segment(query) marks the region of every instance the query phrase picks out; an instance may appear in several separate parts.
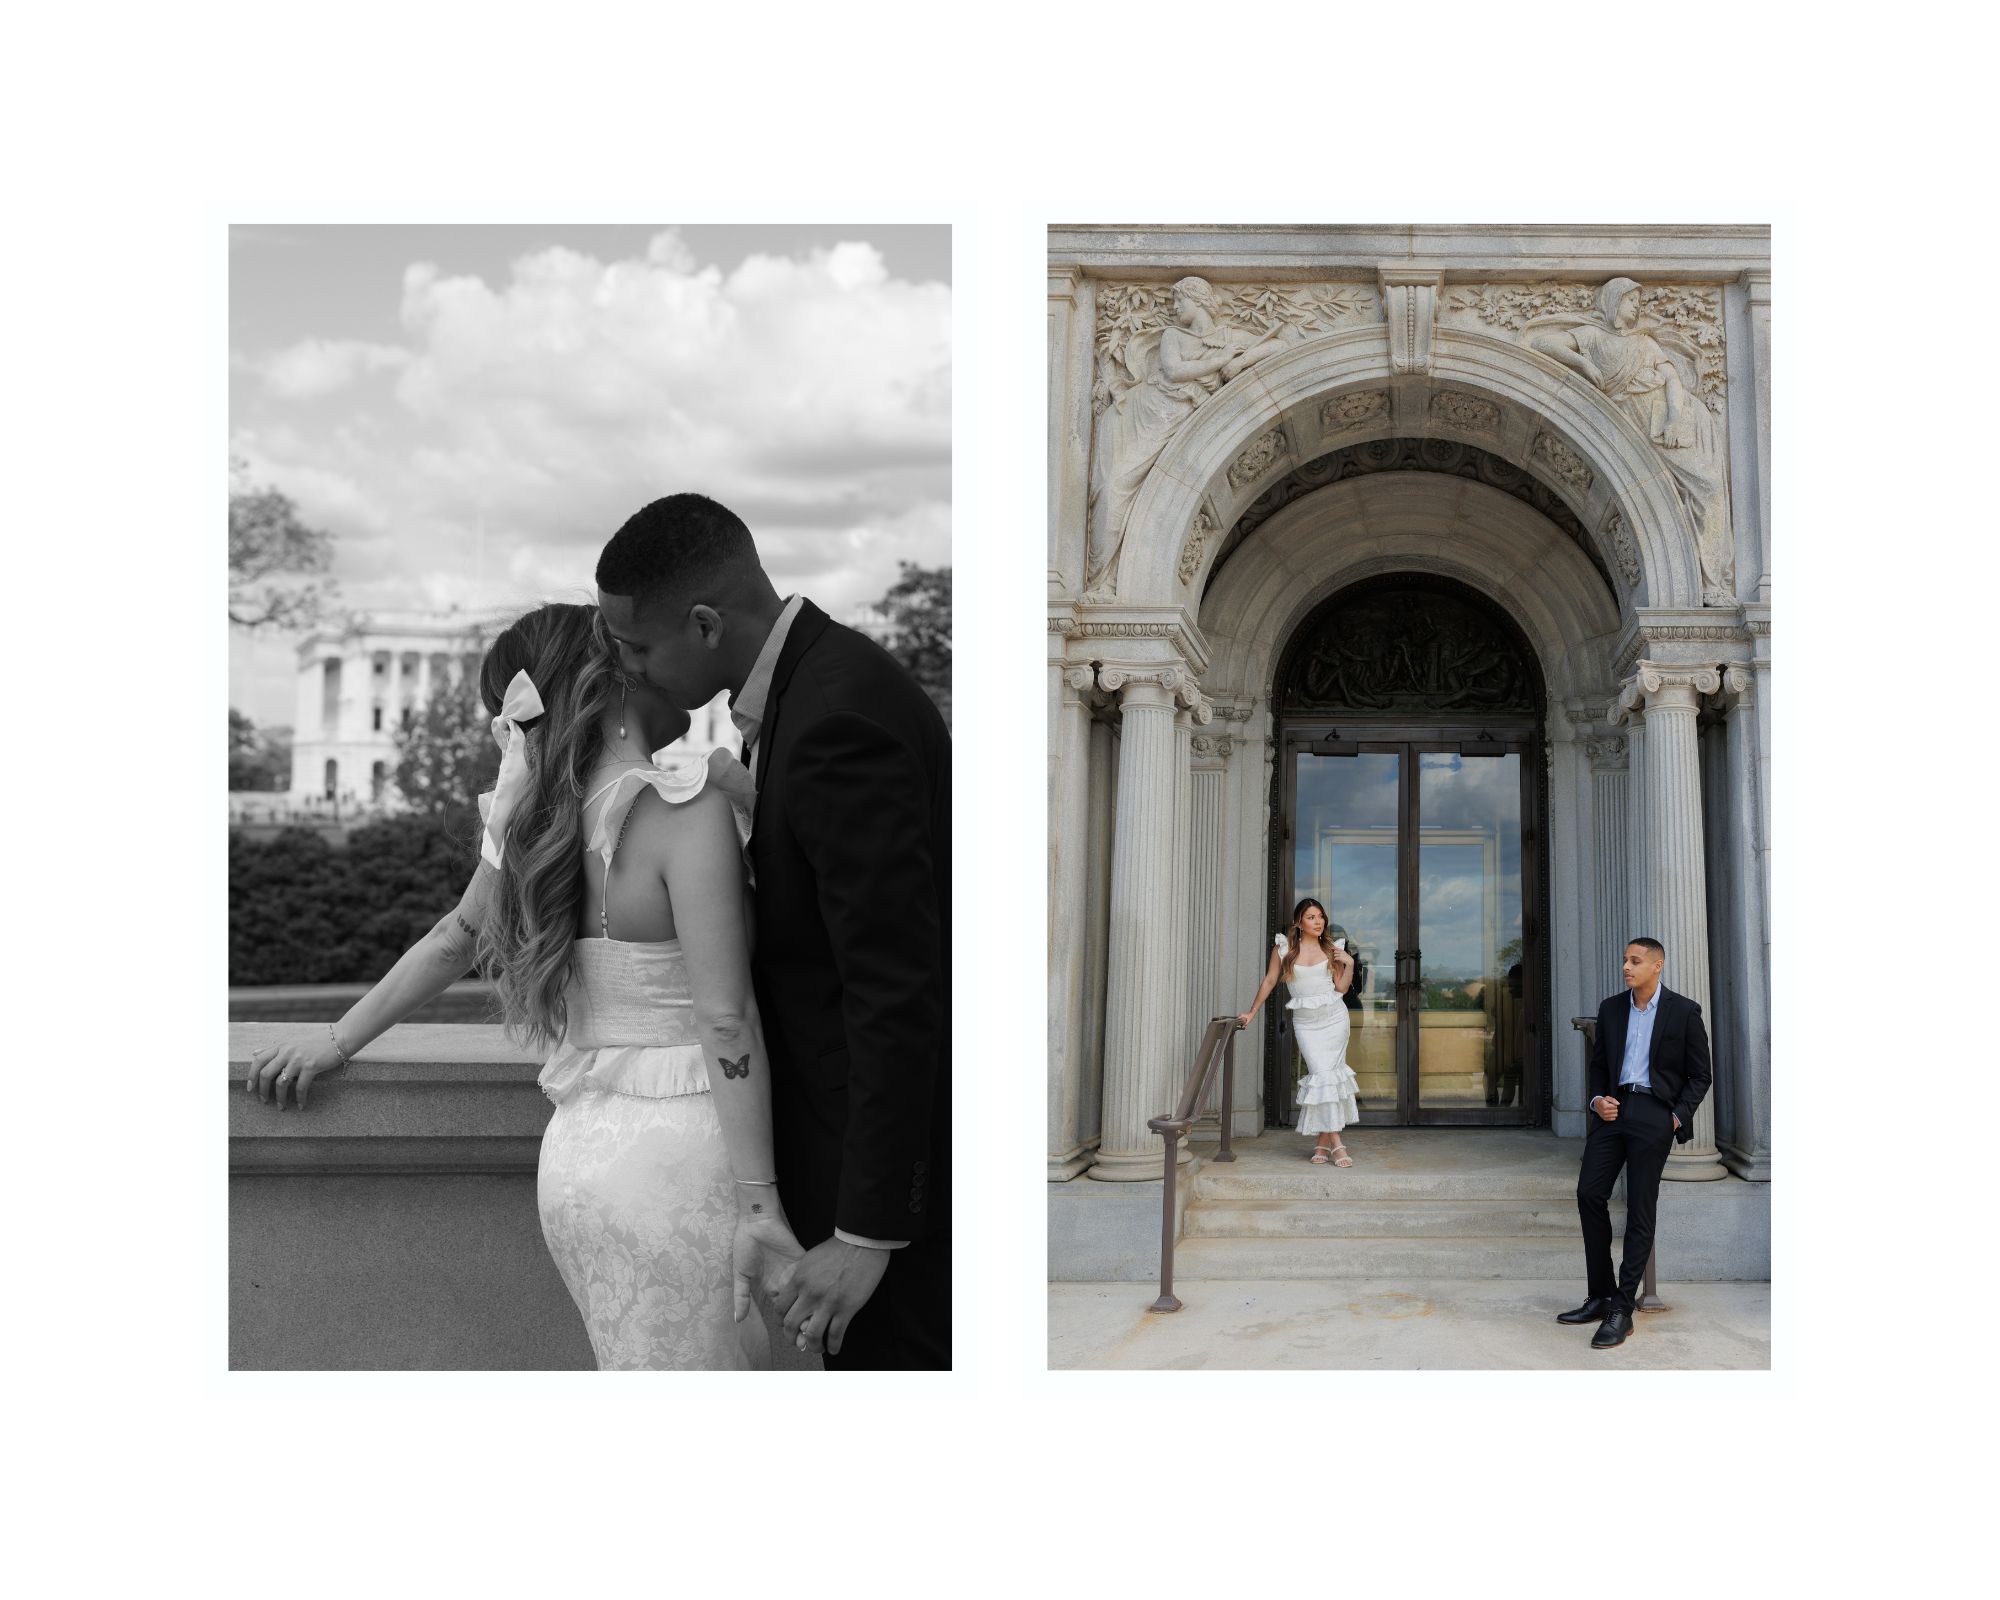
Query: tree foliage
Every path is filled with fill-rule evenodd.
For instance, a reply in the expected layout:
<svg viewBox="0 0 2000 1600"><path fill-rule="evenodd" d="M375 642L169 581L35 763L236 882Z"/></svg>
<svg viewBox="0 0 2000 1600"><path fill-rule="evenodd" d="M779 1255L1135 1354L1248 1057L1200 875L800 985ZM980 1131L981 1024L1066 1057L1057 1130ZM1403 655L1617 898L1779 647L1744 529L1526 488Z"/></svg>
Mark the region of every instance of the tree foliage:
<svg viewBox="0 0 2000 1600"><path fill-rule="evenodd" d="M236 829L230 835L230 984L237 985L374 982L456 903L478 860L469 834L454 834L433 821L405 816L352 829L339 849L314 830L294 827L261 842Z"/></svg>
<svg viewBox="0 0 2000 1600"><path fill-rule="evenodd" d="M398 758L395 774L396 787L413 814L460 835L476 824L478 795L494 787L501 755L473 677L468 673L455 683L448 680L435 688L422 711L406 718L397 735Z"/></svg>
<svg viewBox="0 0 2000 1600"><path fill-rule="evenodd" d="M289 788L292 746L291 729L283 727L258 728L252 719L232 707L229 711L229 788L232 792L245 791L272 792Z"/></svg>
<svg viewBox="0 0 2000 1600"><path fill-rule="evenodd" d="M904 664L937 705L949 725L951 718L952 610L952 568L925 568L910 562L900 562L901 578L876 605L891 619L892 633L885 646Z"/></svg>
<svg viewBox="0 0 2000 1600"><path fill-rule="evenodd" d="M337 588L328 576L332 562L332 536L301 521L291 499L273 488L252 485L247 462L232 456L229 507L229 616L231 623L250 630L301 628L316 622Z"/></svg>

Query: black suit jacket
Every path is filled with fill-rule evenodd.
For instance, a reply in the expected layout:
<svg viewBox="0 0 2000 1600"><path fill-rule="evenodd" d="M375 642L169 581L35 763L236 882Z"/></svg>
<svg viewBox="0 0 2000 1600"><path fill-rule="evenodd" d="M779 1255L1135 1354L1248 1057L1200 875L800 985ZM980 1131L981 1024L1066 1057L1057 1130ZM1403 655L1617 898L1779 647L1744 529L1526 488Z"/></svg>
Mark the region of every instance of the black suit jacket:
<svg viewBox="0 0 2000 1600"><path fill-rule="evenodd" d="M950 1118L950 742L942 716L908 672L877 644L806 602L796 617L779 657L758 738L758 792L750 849L756 879L757 939L753 975L773 1071L775 1147L783 1200L798 1237L809 1249L839 1228L864 1237L918 1242L941 1235L948 1222Z"/></svg>
<svg viewBox="0 0 2000 1600"><path fill-rule="evenodd" d="M1667 1105L1680 1122L1675 1138L1683 1144L1691 1140L1694 1111L1709 1090L1712 1078L1709 1044L1699 1004L1661 985L1651 1041L1648 1066L1652 1095ZM1587 1077L1586 1105L1600 1095L1614 1094L1623 1061L1631 1014L1630 991L1603 1000L1599 1009Z"/></svg>

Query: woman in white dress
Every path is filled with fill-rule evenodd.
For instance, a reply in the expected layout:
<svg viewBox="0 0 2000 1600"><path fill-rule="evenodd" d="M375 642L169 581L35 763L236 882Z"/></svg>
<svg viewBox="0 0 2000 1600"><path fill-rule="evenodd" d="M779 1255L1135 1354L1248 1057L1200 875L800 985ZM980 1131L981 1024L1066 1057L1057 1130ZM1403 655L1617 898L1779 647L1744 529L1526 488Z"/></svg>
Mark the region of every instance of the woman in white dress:
<svg viewBox="0 0 2000 1600"><path fill-rule="evenodd" d="M1318 901L1307 897L1295 907L1288 932L1277 933L1267 971L1252 1007L1236 1019L1247 1028L1280 980L1289 986L1294 1036L1309 1071L1297 1084L1298 1132L1318 1136L1309 1158L1314 1164L1350 1167L1353 1161L1339 1134L1358 1119L1357 1080L1346 1059L1350 1028L1345 999L1355 974L1355 961L1342 937L1329 937L1328 915Z"/></svg>
<svg viewBox="0 0 2000 1600"><path fill-rule="evenodd" d="M340 1067L478 963L494 978L509 1034L551 1051L538 1081L556 1105L541 1146L537 1197L546 1242L585 1322L600 1369L735 1369L769 1367L768 1339L750 1293L802 1255L774 1186L769 1069L750 971L750 907L743 853L754 797L747 772L726 752L670 758L663 749L687 731L688 715L641 681L620 677L594 606L549 604L522 617L495 640L482 666L480 689L505 753L495 794L481 799L488 823L481 863L458 904L334 1025L255 1052L247 1088L265 1100L305 1108L312 1079Z"/></svg>

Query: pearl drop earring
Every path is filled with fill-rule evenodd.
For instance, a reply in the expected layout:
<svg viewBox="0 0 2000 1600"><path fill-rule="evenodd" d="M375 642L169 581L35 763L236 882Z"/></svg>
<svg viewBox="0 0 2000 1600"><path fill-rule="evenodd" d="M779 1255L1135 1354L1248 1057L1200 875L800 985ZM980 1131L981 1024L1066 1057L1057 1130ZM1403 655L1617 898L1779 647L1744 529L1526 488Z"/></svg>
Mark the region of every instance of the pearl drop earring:
<svg viewBox="0 0 2000 1600"><path fill-rule="evenodd" d="M620 740L625 739L627 732L626 723L629 701L629 680L623 684L623 691L621 701L621 722L618 732Z"/></svg>

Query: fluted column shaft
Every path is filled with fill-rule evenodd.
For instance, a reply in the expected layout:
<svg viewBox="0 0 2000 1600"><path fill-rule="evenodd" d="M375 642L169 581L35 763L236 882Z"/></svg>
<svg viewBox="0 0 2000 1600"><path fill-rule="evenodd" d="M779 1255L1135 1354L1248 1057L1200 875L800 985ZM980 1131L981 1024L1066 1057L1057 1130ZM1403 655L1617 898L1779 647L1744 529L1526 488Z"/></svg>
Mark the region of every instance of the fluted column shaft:
<svg viewBox="0 0 2000 1600"><path fill-rule="evenodd" d="M1193 799L1191 836L1188 1023L1194 1038L1199 1040L1210 1016L1220 1011L1219 980L1224 916L1222 847L1227 775L1225 766L1228 741L1197 735L1193 745L1197 764L1189 777ZM1220 1114L1228 1113L1220 1104L1218 1090L1217 1107Z"/></svg>
<svg viewBox="0 0 2000 1600"><path fill-rule="evenodd" d="M1192 781L1191 764L1193 709L1183 703L1175 716L1174 784L1175 788L1175 833L1172 859L1164 868L1169 879L1173 922L1174 1006L1175 1031L1169 1051L1168 1097L1154 1114L1171 1110L1182 1092L1191 1061L1195 1037L1189 1029L1189 999L1192 964L1189 944L1192 922L1190 900L1192 841ZM1177 1156L1182 1163L1191 1159L1191 1149L1183 1142Z"/></svg>
<svg viewBox="0 0 2000 1600"><path fill-rule="evenodd" d="M1056 1182L1075 1177L1091 1160L1083 1146L1081 1108L1084 1079L1086 1008L1084 997L1088 886L1090 714L1084 696L1095 684L1092 666L1056 661L1051 672L1049 857L1047 948L1049 955L1048 1050L1049 1179Z"/></svg>
<svg viewBox="0 0 2000 1600"><path fill-rule="evenodd" d="M1621 983L1620 968L1625 941L1639 931L1630 910L1628 867L1628 842L1631 836L1629 751L1623 736L1590 740L1587 747L1591 760L1596 854L1594 880L1595 912L1598 948L1591 952L1589 963L1592 990L1599 998L1617 993Z"/></svg>
<svg viewBox="0 0 2000 1600"><path fill-rule="evenodd" d="M1696 725L1699 695L1716 691L1721 679L1715 668L1678 668L1643 662L1620 700L1627 714L1643 705L1645 735L1643 752L1648 899L1647 914L1654 935L1667 949L1664 984L1701 1005L1713 1050L1720 1034L1711 1015L1701 774ZM1712 1090L1697 1109L1690 1143L1674 1145L1664 1176L1681 1180L1706 1180L1727 1175L1716 1155Z"/></svg>
<svg viewBox="0 0 2000 1600"><path fill-rule="evenodd" d="M1137 677L1105 669L1099 684L1119 696L1123 713L1113 850L1102 1140L1090 1177L1102 1181L1141 1181L1161 1174L1161 1147L1146 1120L1171 1111L1172 1053L1181 1018L1173 895L1177 810L1175 677L1171 670Z"/></svg>
<svg viewBox="0 0 2000 1600"><path fill-rule="evenodd" d="M1728 712L1726 754L1732 824L1728 846L1728 869L1735 887L1732 937L1738 949L1736 995L1742 1011L1741 1030L1747 1049L1733 1076L1734 1138L1722 1159L1740 1178L1767 1183L1772 1177L1768 905L1765 894L1764 797L1760 791L1760 765L1757 741L1759 709L1753 696L1756 677L1748 667L1733 666L1724 671L1725 691L1735 699Z"/></svg>

